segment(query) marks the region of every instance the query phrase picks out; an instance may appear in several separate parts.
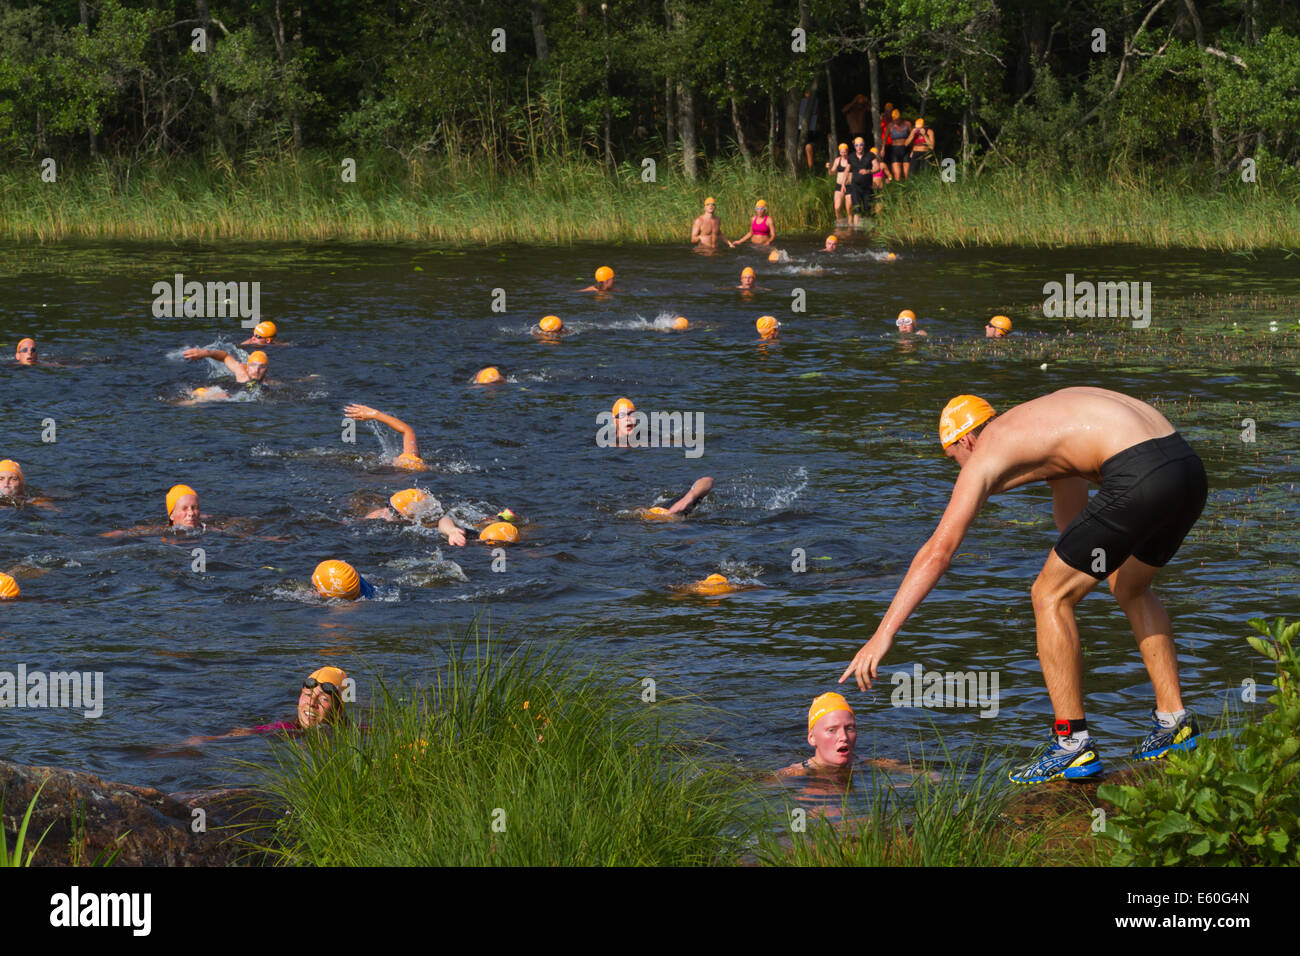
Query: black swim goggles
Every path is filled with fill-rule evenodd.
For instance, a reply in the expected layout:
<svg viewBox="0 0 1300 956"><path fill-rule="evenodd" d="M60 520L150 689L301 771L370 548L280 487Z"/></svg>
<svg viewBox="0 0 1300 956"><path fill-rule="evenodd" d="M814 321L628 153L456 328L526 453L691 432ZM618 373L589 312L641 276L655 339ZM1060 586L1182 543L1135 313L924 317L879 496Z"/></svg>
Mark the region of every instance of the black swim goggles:
<svg viewBox="0 0 1300 956"><path fill-rule="evenodd" d="M303 688L309 690L319 687L328 694L341 699L341 694L337 686L331 682L321 682L312 677L307 677L302 684Z"/></svg>

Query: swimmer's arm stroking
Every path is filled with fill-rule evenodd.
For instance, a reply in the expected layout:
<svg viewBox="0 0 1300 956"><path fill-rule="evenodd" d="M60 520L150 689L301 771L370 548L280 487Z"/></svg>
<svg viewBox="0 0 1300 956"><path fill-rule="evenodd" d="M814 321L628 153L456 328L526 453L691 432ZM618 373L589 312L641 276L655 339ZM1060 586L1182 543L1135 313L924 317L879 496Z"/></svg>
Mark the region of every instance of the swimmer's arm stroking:
<svg viewBox="0 0 1300 956"><path fill-rule="evenodd" d="M1059 479L1051 479L1047 482L1053 493L1053 513L1058 532L1063 533L1068 525L1079 515L1088 503L1088 481L1081 477L1073 476Z"/></svg>
<svg viewBox="0 0 1300 956"><path fill-rule="evenodd" d="M713 478L706 476L696 481L688 492L668 509L670 514L675 514L688 512L692 508L705 496L710 492L713 486Z"/></svg>
<svg viewBox="0 0 1300 956"><path fill-rule="evenodd" d="M234 374L236 381L242 383L250 380L244 364L235 359L223 350L215 349L192 348L184 351L183 357L189 360L195 360L209 358L220 361Z"/></svg>
<svg viewBox="0 0 1300 956"><path fill-rule="evenodd" d="M449 545L460 547L465 545L466 541L466 536L465 531L455 524L455 522L449 516L445 515L440 518L438 525L438 530L447 537Z"/></svg>
<svg viewBox="0 0 1300 956"><path fill-rule="evenodd" d="M876 678L879 665L892 646L895 636L909 616L920 604L946 572L960 544L993 488L994 478L983 464L970 459L959 476L948 506L935 532L916 554L886 613L872 637L858 652L839 680L842 684L850 675L854 676L862 692L871 687L871 680Z"/></svg>
<svg viewBox="0 0 1300 956"><path fill-rule="evenodd" d="M403 454L418 457L418 442L413 428L395 417L366 406L357 404L350 404L343 409L346 416L358 420L373 420L378 421L401 433L403 437Z"/></svg>

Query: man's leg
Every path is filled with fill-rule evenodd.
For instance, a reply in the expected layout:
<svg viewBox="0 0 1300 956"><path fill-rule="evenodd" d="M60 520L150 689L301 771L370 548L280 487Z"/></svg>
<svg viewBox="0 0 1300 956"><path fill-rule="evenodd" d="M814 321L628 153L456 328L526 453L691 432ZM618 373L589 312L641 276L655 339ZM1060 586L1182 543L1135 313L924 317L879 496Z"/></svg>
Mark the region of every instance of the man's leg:
<svg viewBox="0 0 1300 956"><path fill-rule="evenodd" d="M1052 550L1031 591L1036 623L1038 655L1056 719L1080 719L1085 717L1082 687L1082 655L1080 639L1073 609L1081 599L1100 582L1092 576L1069 566Z"/></svg>
<svg viewBox="0 0 1300 956"><path fill-rule="evenodd" d="M1111 590L1128 619L1154 687L1157 711L1174 713L1183 709L1177 665L1176 650L1169 617L1162 603L1150 588L1151 581L1159 569L1131 557L1109 578Z"/></svg>

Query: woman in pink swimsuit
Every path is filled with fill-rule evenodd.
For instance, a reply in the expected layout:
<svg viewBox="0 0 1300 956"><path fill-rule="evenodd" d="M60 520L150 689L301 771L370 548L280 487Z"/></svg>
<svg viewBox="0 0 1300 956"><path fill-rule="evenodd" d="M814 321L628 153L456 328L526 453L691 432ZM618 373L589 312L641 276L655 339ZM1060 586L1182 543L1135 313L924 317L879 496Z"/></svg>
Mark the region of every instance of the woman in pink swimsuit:
<svg viewBox="0 0 1300 956"><path fill-rule="evenodd" d="M733 242L729 240L729 246L733 248L737 245L746 241L750 241L754 244L768 245L775 239L775 232L772 220L767 210L766 202L760 199L756 204L754 217L751 222L750 230L744 236Z"/></svg>

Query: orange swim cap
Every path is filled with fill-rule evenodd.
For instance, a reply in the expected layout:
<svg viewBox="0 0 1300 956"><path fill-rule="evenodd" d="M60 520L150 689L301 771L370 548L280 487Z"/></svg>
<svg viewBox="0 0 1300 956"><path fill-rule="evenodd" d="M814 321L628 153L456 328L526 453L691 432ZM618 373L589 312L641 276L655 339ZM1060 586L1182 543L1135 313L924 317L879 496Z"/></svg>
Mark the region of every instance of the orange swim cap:
<svg viewBox="0 0 1300 956"><path fill-rule="evenodd" d="M603 282L613 279L615 275L614 270L607 266L602 266L597 269L595 273L595 280L598 282Z"/></svg>
<svg viewBox="0 0 1300 956"><path fill-rule="evenodd" d="M277 333L277 328L275 324L269 320L258 323L255 327L253 331L256 336L268 339L274 339Z"/></svg>
<svg viewBox="0 0 1300 956"><path fill-rule="evenodd" d="M689 320L683 316L678 316L673 319L671 326L673 330L680 331L688 330L690 326Z"/></svg>
<svg viewBox="0 0 1300 956"><path fill-rule="evenodd" d="M324 666L309 675L309 679L313 679L320 683L328 683L333 684L341 694L343 690L344 683L347 679L346 673L340 668L332 666Z"/></svg>
<svg viewBox="0 0 1300 956"><path fill-rule="evenodd" d="M780 326L777 320L773 316L767 315L759 318L756 323L757 332L764 338L770 338L775 336Z"/></svg>
<svg viewBox="0 0 1300 956"><path fill-rule="evenodd" d="M518 529L513 524L503 521L490 523L481 531L479 540L488 543L513 543L517 542L519 535Z"/></svg>
<svg viewBox="0 0 1300 956"><path fill-rule="evenodd" d="M837 244L839 239L834 234L827 236L825 241L828 243L832 243Z"/></svg>
<svg viewBox="0 0 1300 956"><path fill-rule="evenodd" d="M330 598L355 599L360 593L361 587L359 574L349 563L339 560L325 560L317 566L312 576L312 584L322 597Z"/></svg>
<svg viewBox="0 0 1300 956"><path fill-rule="evenodd" d="M990 319L988 324L1000 330L1005 334L1012 332L1012 323L1008 316L1001 315L997 315Z"/></svg>
<svg viewBox="0 0 1300 956"><path fill-rule="evenodd" d="M924 118L916 118L914 125L917 127L924 127L925 123Z"/></svg>
<svg viewBox="0 0 1300 956"><path fill-rule="evenodd" d="M951 400L941 413L940 426L940 438L942 447L946 449L968 433L991 418L996 414L991 405L981 398L971 395L960 395Z"/></svg>
<svg viewBox="0 0 1300 956"><path fill-rule="evenodd" d="M643 519L648 521L667 520L675 516L663 507L656 506L645 510L642 515Z"/></svg>
<svg viewBox="0 0 1300 956"><path fill-rule="evenodd" d="M768 260L770 262L776 262L780 261L780 251L774 249L769 253Z"/></svg>
<svg viewBox="0 0 1300 956"><path fill-rule="evenodd" d="M625 398L621 398L616 401L612 407L612 413L617 417L625 413L630 413L635 411L635 404L629 399Z"/></svg>
<svg viewBox="0 0 1300 956"><path fill-rule="evenodd" d="M716 201L713 197L709 197L705 199L705 205L716 205Z"/></svg>
<svg viewBox="0 0 1300 956"><path fill-rule="evenodd" d="M407 517L411 517L421 503L427 500L428 496L422 490L415 488L410 488L398 492L391 496L389 500L390 505L400 514Z"/></svg>
<svg viewBox="0 0 1300 956"><path fill-rule="evenodd" d="M246 360L246 364L260 364L264 365L268 364L268 358L265 352L259 350L251 353Z"/></svg>
<svg viewBox="0 0 1300 956"><path fill-rule="evenodd" d="M416 455L403 453L394 459L393 464L394 466L402 469L415 471L420 470L425 470L427 466L423 459Z"/></svg>
<svg viewBox="0 0 1300 956"><path fill-rule="evenodd" d="M890 114L891 119L896 119L900 118L900 111L896 109L893 109Z"/></svg>
<svg viewBox="0 0 1300 956"><path fill-rule="evenodd" d="M25 480L21 467L16 461L10 459L0 460L0 472L9 472L14 474L21 480Z"/></svg>
<svg viewBox="0 0 1300 956"><path fill-rule="evenodd" d="M900 312L898 316L898 320L905 320L915 322L916 316L914 312L908 308Z"/></svg>
<svg viewBox="0 0 1300 956"><path fill-rule="evenodd" d="M20 589L17 583L13 577L7 574L0 573L0 600L12 600L20 597Z"/></svg>
<svg viewBox="0 0 1300 956"><path fill-rule="evenodd" d="M742 270L741 277L743 278L747 276L754 276L756 271L751 267L746 267Z"/></svg>
<svg viewBox="0 0 1300 956"><path fill-rule="evenodd" d="M539 323L539 327L542 332L552 334L560 332L563 326L562 320L558 316L548 315L542 318Z"/></svg>
<svg viewBox="0 0 1300 956"><path fill-rule="evenodd" d="M183 497L191 495L198 497L197 493L194 489L187 485L181 484L176 484L166 493L166 506L168 518L173 513L178 502Z"/></svg>
<svg viewBox="0 0 1300 956"><path fill-rule="evenodd" d="M723 574L715 573L710 575L701 581L695 582L690 586L690 590L695 593L705 595L712 595L726 593L736 589Z"/></svg>
<svg viewBox="0 0 1300 956"><path fill-rule="evenodd" d="M764 199L758 199L755 204L755 208L766 208L767 205Z"/></svg>
<svg viewBox="0 0 1300 956"><path fill-rule="evenodd" d="M846 711L853 715L854 711L843 696L836 692L828 692L818 697L813 701L808 714L808 728L810 732L824 715L837 711Z"/></svg>
<svg viewBox="0 0 1300 956"><path fill-rule="evenodd" d="M478 372L475 377L475 383L480 384L490 384L503 382L504 378L496 367L486 367Z"/></svg>
<svg viewBox="0 0 1300 956"><path fill-rule="evenodd" d="M858 137L854 137L853 142L855 146L859 144L865 144L864 138L860 136L856 136ZM873 149L874 152L874 146Z"/></svg>
<svg viewBox="0 0 1300 956"><path fill-rule="evenodd" d="M840 143L837 147L838 151L844 152L849 149L848 144L844 143Z"/></svg>

